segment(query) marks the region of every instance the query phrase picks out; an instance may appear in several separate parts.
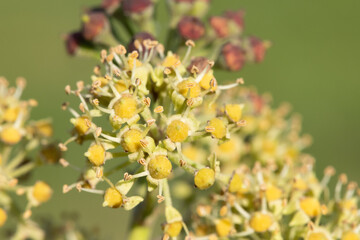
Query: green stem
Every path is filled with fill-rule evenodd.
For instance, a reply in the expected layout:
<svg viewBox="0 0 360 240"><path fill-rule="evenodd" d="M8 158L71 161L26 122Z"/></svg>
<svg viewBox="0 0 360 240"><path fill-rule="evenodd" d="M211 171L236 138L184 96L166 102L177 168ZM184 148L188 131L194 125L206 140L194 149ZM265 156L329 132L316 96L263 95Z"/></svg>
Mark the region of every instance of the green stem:
<svg viewBox="0 0 360 240"><path fill-rule="evenodd" d="M27 173L33 169L37 164L33 162L26 164L16 169L12 172L9 175L14 178L18 177Z"/></svg>

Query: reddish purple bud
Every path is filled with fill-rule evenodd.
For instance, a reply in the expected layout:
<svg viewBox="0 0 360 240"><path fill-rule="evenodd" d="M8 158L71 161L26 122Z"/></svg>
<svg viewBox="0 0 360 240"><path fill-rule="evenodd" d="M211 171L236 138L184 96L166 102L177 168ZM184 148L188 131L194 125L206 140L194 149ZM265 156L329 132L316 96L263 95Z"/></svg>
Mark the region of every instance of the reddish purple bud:
<svg viewBox="0 0 360 240"><path fill-rule="evenodd" d="M210 18L210 24L211 26L214 30L218 38L224 38L228 36L229 35L228 20L227 18L219 16L215 16Z"/></svg>
<svg viewBox="0 0 360 240"><path fill-rule="evenodd" d="M108 24L108 20L105 14L101 11L96 10L88 13L84 16L84 21L82 29L82 34L85 39L90 41L97 37L104 30Z"/></svg>
<svg viewBox="0 0 360 240"><path fill-rule="evenodd" d="M131 40L128 46L129 53L130 52L137 50L138 50L135 45L135 41L138 40L141 44L143 49L145 49L145 46L143 45L143 41L148 39L153 40L155 40L155 37L149 33L145 32L139 32L141 33L137 33Z"/></svg>
<svg viewBox="0 0 360 240"><path fill-rule="evenodd" d="M152 1L150 0L123 0L123 9L126 14L129 14L140 13L144 11L148 8L153 5Z"/></svg>
<svg viewBox="0 0 360 240"><path fill-rule="evenodd" d="M109 13L113 13L117 9L120 7L122 0L103 0L101 6L104 10Z"/></svg>
<svg viewBox="0 0 360 240"><path fill-rule="evenodd" d="M205 27L204 25L198 18L189 16L186 16L182 18L178 25L178 30L181 36L186 39L197 40L202 37L205 33Z"/></svg>
<svg viewBox="0 0 360 240"><path fill-rule="evenodd" d="M65 46L68 53L68 54L73 55L77 54L76 53L76 52L80 46L81 43L85 41L85 40L80 32L74 32L65 37Z"/></svg>
<svg viewBox="0 0 360 240"><path fill-rule="evenodd" d="M237 11L226 11L225 13L225 17L235 22L241 30L244 28L244 12L243 10L239 10Z"/></svg>
<svg viewBox="0 0 360 240"><path fill-rule="evenodd" d="M232 43L226 43L223 47L221 53L224 60L225 67L228 69L232 71L237 71L241 70L245 63L246 56L244 55L246 54L244 50L240 47Z"/></svg>
<svg viewBox="0 0 360 240"><path fill-rule="evenodd" d="M250 43L253 53L254 57L254 61L257 62L262 62L264 59L266 52L266 50L267 48L265 43L259 39L255 37L250 37Z"/></svg>
<svg viewBox="0 0 360 240"><path fill-rule="evenodd" d="M202 72L209 64L209 60L205 57L196 57L192 59L190 64L187 68L187 69L190 73L193 67L193 66L197 67L197 70L198 68L199 72Z"/></svg>

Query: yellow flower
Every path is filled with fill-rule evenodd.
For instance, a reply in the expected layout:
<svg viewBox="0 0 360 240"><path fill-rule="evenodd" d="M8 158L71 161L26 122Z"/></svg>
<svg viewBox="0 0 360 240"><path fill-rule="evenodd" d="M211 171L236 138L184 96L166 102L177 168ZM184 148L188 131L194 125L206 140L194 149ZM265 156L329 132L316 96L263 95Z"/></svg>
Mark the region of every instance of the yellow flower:
<svg viewBox="0 0 360 240"><path fill-rule="evenodd" d="M89 118L85 116L81 116L83 117L76 118L74 122L74 125L76 130L79 135L85 135L90 128L89 125L88 127Z"/></svg>
<svg viewBox="0 0 360 240"><path fill-rule="evenodd" d="M221 119L217 118L213 118L213 119L209 121L208 126L212 128L211 134L216 138L220 139L224 137L225 137L226 133L226 126L224 122Z"/></svg>
<svg viewBox="0 0 360 240"><path fill-rule="evenodd" d="M0 227L4 225L7 219L7 214L3 208L0 208Z"/></svg>
<svg viewBox="0 0 360 240"><path fill-rule="evenodd" d="M172 170L172 165L168 158L166 156L162 155L158 155L150 160L148 164L148 170L150 174L151 177L155 179L160 179L167 178L170 174Z"/></svg>
<svg viewBox="0 0 360 240"><path fill-rule="evenodd" d="M317 199L313 197L307 197L301 200L300 201L300 206L301 208L306 214L307 215L312 218L312 217L316 217L316 216L320 215L321 211L321 207L319 202L318 199Z"/></svg>
<svg viewBox="0 0 360 240"><path fill-rule="evenodd" d="M11 127L5 127L1 132L1 139L4 143L13 145L14 144L18 143L21 140L22 136L19 130L19 129L9 126Z"/></svg>
<svg viewBox="0 0 360 240"><path fill-rule="evenodd" d="M89 160L93 165L98 166L103 165L105 161L105 151L104 147L100 144L95 144L91 146L90 146L88 150L85 154L85 156L87 156Z"/></svg>
<svg viewBox="0 0 360 240"><path fill-rule="evenodd" d="M131 96L124 96L114 104L114 107L115 115L121 118L128 119L132 118L133 116L137 114L137 102L135 98Z"/></svg>
<svg viewBox="0 0 360 240"><path fill-rule="evenodd" d="M215 180L215 173L213 169L209 168L203 168L201 169L195 173L194 182L196 187L200 189L200 190L204 190L210 187L214 184Z"/></svg>
<svg viewBox="0 0 360 240"><path fill-rule="evenodd" d="M268 231L270 227L273 223L273 219L272 216L266 213L259 212L255 212L253 216L251 217L250 221L250 225L252 229L256 232L263 232Z"/></svg>
<svg viewBox="0 0 360 240"><path fill-rule="evenodd" d="M39 182L36 182L33 188L32 193L33 197L40 203L43 203L48 201L51 197L53 191L52 190L48 184L42 181L37 181Z"/></svg>
<svg viewBox="0 0 360 240"><path fill-rule="evenodd" d="M194 98L199 97L201 93L201 89L199 84L194 81L196 80L192 79L188 79L181 82L177 85L178 91L180 94L186 98Z"/></svg>
<svg viewBox="0 0 360 240"><path fill-rule="evenodd" d="M174 120L168 125L167 130L167 135L173 143L174 142L182 142L186 140L188 136L188 133L190 129L188 125L180 120Z"/></svg>
<svg viewBox="0 0 360 240"><path fill-rule="evenodd" d="M236 122L240 121L242 116L242 106L239 104L229 104L225 105L225 111L227 115L231 121Z"/></svg>
<svg viewBox="0 0 360 240"><path fill-rule="evenodd" d="M230 220L226 218L222 218L224 219L217 220L216 223L215 228L216 226L216 231L219 236L220 237L224 237L228 236L232 228L232 224Z"/></svg>
<svg viewBox="0 0 360 240"><path fill-rule="evenodd" d="M123 137L122 135L122 140L121 144L124 150L132 153L135 152L139 151L141 148L140 140L143 138L142 133L140 130L135 129L131 129L124 133Z"/></svg>
<svg viewBox="0 0 360 240"><path fill-rule="evenodd" d="M181 221L177 221L177 222L170 223L165 225L165 233L166 233L171 237L177 237L180 233L182 229L182 223Z"/></svg>
<svg viewBox="0 0 360 240"><path fill-rule="evenodd" d="M123 198L120 192L116 189L111 187L106 190L104 197L104 201L103 206L107 206L113 208L118 208L122 205L123 201Z"/></svg>

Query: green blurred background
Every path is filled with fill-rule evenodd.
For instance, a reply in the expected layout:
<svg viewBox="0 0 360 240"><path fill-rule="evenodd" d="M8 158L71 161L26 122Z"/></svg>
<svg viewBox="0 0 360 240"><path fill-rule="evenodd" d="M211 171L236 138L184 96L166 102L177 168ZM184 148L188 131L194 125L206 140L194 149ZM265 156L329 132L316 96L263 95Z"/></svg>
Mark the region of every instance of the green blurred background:
<svg viewBox="0 0 360 240"><path fill-rule="evenodd" d="M248 65L241 73L218 75L218 79L233 79L240 76L246 80L246 85L254 85L262 92L270 92L274 96L275 104L285 101L290 102L296 111L302 114L304 122L304 131L314 136L314 144L308 151L316 157L318 173L326 165L334 165L339 173L346 172L350 179L359 181L360 131L360 76L359 72L360 40L360 0L303 0L299 1L289 0L213 0L212 13L219 14L226 9L242 8L246 10L246 33L270 40L273 44L267 55L265 62L259 65ZM83 58L71 58L65 53L62 37L66 32L79 28L81 14L85 7L98 4L101 0L63 0L59 1L39 0L15 0L9 1L1 0L0 5L0 74L13 82L17 76L24 76L28 81L28 86L24 94L26 98L36 98L40 103L31 116L36 119L52 116L58 140L65 140L69 135L68 131L71 127L68 114L60 110L60 104L68 99L63 90L66 84L73 84L79 80L88 80L95 61ZM109 239L113 236L123 239L127 216L122 210L115 210L101 207L102 198L83 193L72 192L65 195L61 194L61 186L65 183L71 183L76 180L77 173L70 170L57 167L44 167L37 170L32 180L39 178L49 181L56 191L53 200L36 210L37 215L44 214L59 221L58 217L62 211L81 211L79 222L82 226L98 226L101 230L102 239ZM80 151L74 151L67 154L67 158L81 163L82 159Z"/></svg>

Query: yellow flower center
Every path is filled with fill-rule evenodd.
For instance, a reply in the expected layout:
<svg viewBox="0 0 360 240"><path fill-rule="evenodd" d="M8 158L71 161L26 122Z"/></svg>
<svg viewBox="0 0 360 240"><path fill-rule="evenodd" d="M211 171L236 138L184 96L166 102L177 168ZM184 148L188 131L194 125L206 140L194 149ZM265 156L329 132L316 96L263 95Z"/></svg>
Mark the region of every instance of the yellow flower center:
<svg viewBox="0 0 360 240"><path fill-rule="evenodd" d="M132 118L136 113L137 115L137 103L136 99L131 96L123 96L120 100L115 103L114 106L115 115L121 118L128 119Z"/></svg>
<svg viewBox="0 0 360 240"><path fill-rule="evenodd" d="M281 189L278 188L278 187L271 185L270 185L266 188L266 192L265 193L267 201L274 201L280 199L282 197L282 193Z"/></svg>
<svg viewBox="0 0 360 240"><path fill-rule="evenodd" d="M120 80L114 84L115 87L118 92L120 93L126 90L127 90L127 88L124 80Z"/></svg>
<svg viewBox="0 0 360 240"><path fill-rule="evenodd" d="M220 139L224 137L225 137L226 133L226 126L224 122L221 119L217 118L212 118L214 119L210 120L208 126L213 128L213 131L211 132L214 137Z"/></svg>
<svg viewBox="0 0 360 240"><path fill-rule="evenodd" d="M251 217L250 221L250 225L252 229L256 232L263 232L268 231L268 230L273 223L273 219L272 218L269 214L258 212L257 212Z"/></svg>
<svg viewBox="0 0 360 240"><path fill-rule="evenodd" d="M230 120L234 122L239 122L237 121L241 120L242 114L242 106L239 104L227 104L225 107L225 109L226 113Z"/></svg>
<svg viewBox="0 0 360 240"><path fill-rule="evenodd" d="M8 122L15 122L17 118L20 111L20 108L18 107L11 107L7 109L6 109L5 113L4 111L3 119Z"/></svg>
<svg viewBox="0 0 360 240"><path fill-rule="evenodd" d="M192 79L188 79L181 82L177 85L178 91L180 94L186 98L194 98L199 97L201 93L201 89L199 84L195 82L196 81Z"/></svg>
<svg viewBox="0 0 360 240"><path fill-rule="evenodd" d="M330 239L326 236L327 235L321 232L313 232L309 234L307 238L307 240L328 240Z"/></svg>
<svg viewBox="0 0 360 240"><path fill-rule="evenodd" d="M206 74L205 75L201 80L200 83L199 83L202 88L206 90L210 89L211 91L215 91L217 88L217 83L213 75L213 71L212 70L210 71ZM213 86L211 86L211 82L213 78L214 80Z"/></svg>
<svg viewBox="0 0 360 240"><path fill-rule="evenodd" d="M142 133L140 130L135 129L131 129L124 133L121 144L124 150L132 153L137 151L142 148L141 147L140 140L143 138Z"/></svg>
<svg viewBox="0 0 360 240"><path fill-rule="evenodd" d="M182 229L182 222L180 221L176 221L178 222L169 223L171 224L166 224L165 229L165 233L166 233L171 237L177 237L180 233Z"/></svg>
<svg viewBox="0 0 360 240"><path fill-rule="evenodd" d="M166 156L162 155L159 155L154 158L151 159L148 164L148 170L150 174L151 177L155 179L160 179L167 178L170 174L172 170L172 165L168 158Z"/></svg>
<svg viewBox="0 0 360 240"><path fill-rule="evenodd" d="M45 121L41 121L36 124L36 128L39 134L40 134L45 137L51 137L53 134L53 128L51 124L49 122Z"/></svg>
<svg viewBox="0 0 360 240"><path fill-rule="evenodd" d="M0 208L0 227L4 225L7 219L7 214L3 208Z"/></svg>
<svg viewBox="0 0 360 240"><path fill-rule="evenodd" d="M296 178L293 184L293 188L299 190L303 190L303 191L307 189L308 188L307 184L304 180L300 178Z"/></svg>
<svg viewBox="0 0 360 240"><path fill-rule="evenodd" d="M360 240L360 239L359 235L352 231L348 231L350 232L346 232L345 235L344 233L341 239L342 240Z"/></svg>
<svg viewBox="0 0 360 240"><path fill-rule="evenodd" d="M89 121L89 118L85 116L84 116L77 118L75 121L74 125L76 130L79 135L85 135L87 131L88 131L90 127L88 126L87 121Z"/></svg>
<svg viewBox="0 0 360 240"><path fill-rule="evenodd" d="M195 186L201 190L204 190L210 187L214 184L215 180L215 173L213 169L209 168L201 168L195 175L194 180Z"/></svg>
<svg viewBox="0 0 360 240"><path fill-rule="evenodd" d="M121 206L123 202L123 198L121 194L117 189L113 188L108 188L105 193L104 198L104 206L107 206L113 208L117 208Z"/></svg>
<svg viewBox="0 0 360 240"><path fill-rule="evenodd" d="M174 142L181 142L185 141L188 136L189 128L189 126L180 120L175 120L171 122L167 128L167 135L173 143Z"/></svg>
<svg viewBox="0 0 360 240"><path fill-rule="evenodd" d="M162 64L162 66L169 68L170 68L177 65L179 61L179 56L178 56L174 54L168 54Z"/></svg>
<svg viewBox="0 0 360 240"><path fill-rule="evenodd" d="M95 144L91 146L90 146L86 154L86 155L91 163L96 166L99 166L104 164L105 158L105 150L103 146L99 144Z"/></svg>
<svg viewBox="0 0 360 240"><path fill-rule="evenodd" d="M7 127L3 129L1 133L1 140L6 143L9 144L14 144L18 143L21 139L22 137L20 132L17 128L13 127Z"/></svg>
<svg viewBox="0 0 360 240"><path fill-rule="evenodd" d="M226 218L225 218L218 220L216 223L216 231L219 236L220 237L224 237L228 236L232 228L232 224L230 220Z"/></svg>
<svg viewBox="0 0 360 240"><path fill-rule="evenodd" d="M36 182L33 188L32 193L33 197L40 203L46 202L47 201L51 198L52 192L52 190L48 184L42 181L37 181L39 182Z"/></svg>
<svg viewBox="0 0 360 240"><path fill-rule="evenodd" d="M236 146L235 141L234 139L231 139L219 145L218 148L221 151L219 152L226 153L230 153L234 151Z"/></svg>
<svg viewBox="0 0 360 240"><path fill-rule="evenodd" d="M319 202L318 199L317 199L313 197L306 197L300 201L300 206L303 211L310 217L314 217L318 216L321 212L321 207Z"/></svg>
<svg viewBox="0 0 360 240"><path fill-rule="evenodd" d="M242 194L248 192L249 189L248 186L244 185L242 177L239 176L241 175L235 174L234 174L231 180L228 188L229 192L234 193L238 193Z"/></svg>

